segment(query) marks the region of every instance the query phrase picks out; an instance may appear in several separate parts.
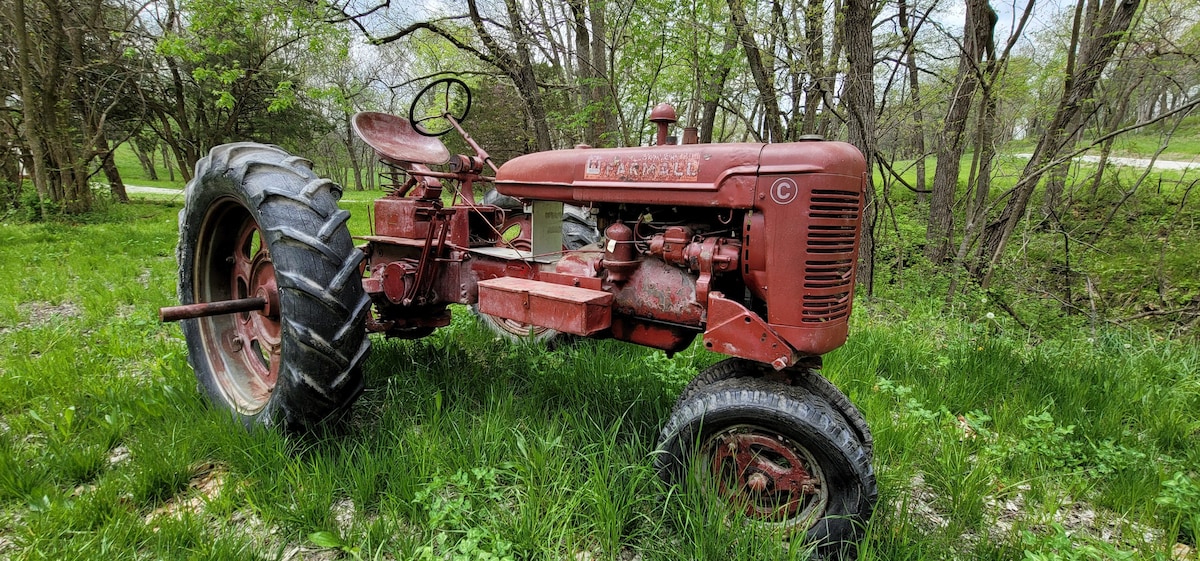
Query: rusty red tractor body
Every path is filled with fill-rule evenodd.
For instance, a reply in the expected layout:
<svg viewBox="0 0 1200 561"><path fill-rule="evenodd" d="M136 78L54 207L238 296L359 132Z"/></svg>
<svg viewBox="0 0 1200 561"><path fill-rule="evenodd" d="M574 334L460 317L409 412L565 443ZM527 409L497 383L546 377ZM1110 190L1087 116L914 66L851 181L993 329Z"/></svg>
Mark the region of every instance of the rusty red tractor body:
<svg viewBox="0 0 1200 561"><path fill-rule="evenodd" d="M482 318L523 331L617 339L674 353L701 338L706 349L732 357L702 373L687 387L664 429L655 464L667 483L685 483L684 473L699 458L725 496L752 520L807 535L821 553L834 556L852 551L876 499L870 433L855 406L819 373L820 356L845 343L851 308L866 169L858 149L841 142L696 144L693 129L677 145L669 135L675 110L662 104L650 116L659 128L655 145L629 148L577 148L522 155L497 167L460 125L469 109L470 91L456 79L432 83L417 100L431 96L442 108L417 119L415 102L408 119L376 113L359 113L352 124L386 166L390 193L374 202L372 231L355 248L345 227L347 212L336 207L339 187L313 174L308 163L272 147L244 143L219 147L198 164L180 220L180 306L163 310L164 319L183 321L192 364L212 400L250 422L304 428L349 405L362 389L359 367L369 345L366 332L409 338L421 337L450 322L452 304L472 305ZM434 134L458 131L476 154L452 156ZM592 238L567 243L563 208ZM507 204L480 202L474 192L491 186Z"/></svg>

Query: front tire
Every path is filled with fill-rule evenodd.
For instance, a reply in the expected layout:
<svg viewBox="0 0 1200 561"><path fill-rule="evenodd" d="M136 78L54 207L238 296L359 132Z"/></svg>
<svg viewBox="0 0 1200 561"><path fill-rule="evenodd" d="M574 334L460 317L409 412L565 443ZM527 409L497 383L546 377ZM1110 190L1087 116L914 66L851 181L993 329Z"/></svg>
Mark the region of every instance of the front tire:
<svg viewBox="0 0 1200 561"><path fill-rule="evenodd" d="M308 429L351 405L363 389L361 365L370 347L364 325L371 302L361 287L360 264L365 255L354 247L346 225L349 213L336 205L342 191L336 184L313 173L310 161L294 157L277 147L251 143L219 145L197 163L194 179L186 187L184 209L180 212L179 295L182 305L260 296L269 301L266 310L185 320L181 324L198 382L212 403L235 414L247 426L264 425L291 430Z"/></svg>
<svg viewBox="0 0 1200 561"><path fill-rule="evenodd" d="M689 471L714 484L718 493L750 522L778 530L786 536L799 535L816 546L818 555L825 558L852 558L877 497L875 478L868 456L851 429L823 400L802 388L754 378L733 378L706 385L678 404L664 428L655 461L658 474L666 483L684 485L695 480L688 478Z"/></svg>

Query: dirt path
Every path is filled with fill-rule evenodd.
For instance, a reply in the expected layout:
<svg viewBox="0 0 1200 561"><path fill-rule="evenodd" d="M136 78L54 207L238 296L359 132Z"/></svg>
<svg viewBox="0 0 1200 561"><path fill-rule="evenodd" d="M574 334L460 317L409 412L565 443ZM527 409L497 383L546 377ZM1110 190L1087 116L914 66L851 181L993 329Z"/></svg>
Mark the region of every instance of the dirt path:
<svg viewBox="0 0 1200 561"><path fill-rule="evenodd" d="M1153 161L1154 169L1159 171L1166 170L1181 170L1200 169L1200 161L1182 161L1160 160L1162 159ZM1130 167L1140 167L1144 168L1151 165L1152 160L1148 159L1135 158L1115 157L1109 156L1108 163L1114 165ZM1086 155L1075 158L1078 161L1090 163L1099 163L1101 157L1092 155ZM1014 157L1025 159L1029 159L1033 154L1015 154Z"/></svg>
<svg viewBox="0 0 1200 561"><path fill-rule="evenodd" d="M182 195L184 190L178 189L154 187L132 185L126 184L125 187L127 194L148 194L171 195Z"/></svg>

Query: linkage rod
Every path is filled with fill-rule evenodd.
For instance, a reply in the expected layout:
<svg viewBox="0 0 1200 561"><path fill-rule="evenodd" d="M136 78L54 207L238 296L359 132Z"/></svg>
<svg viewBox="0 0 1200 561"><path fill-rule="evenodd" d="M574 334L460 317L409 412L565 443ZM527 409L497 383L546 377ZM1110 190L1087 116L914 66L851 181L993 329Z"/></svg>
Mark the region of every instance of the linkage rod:
<svg viewBox="0 0 1200 561"><path fill-rule="evenodd" d="M243 312L262 311L267 305L267 299L258 297L241 299L167 307L160 308L159 313L160 321L169 322Z"/></svg>

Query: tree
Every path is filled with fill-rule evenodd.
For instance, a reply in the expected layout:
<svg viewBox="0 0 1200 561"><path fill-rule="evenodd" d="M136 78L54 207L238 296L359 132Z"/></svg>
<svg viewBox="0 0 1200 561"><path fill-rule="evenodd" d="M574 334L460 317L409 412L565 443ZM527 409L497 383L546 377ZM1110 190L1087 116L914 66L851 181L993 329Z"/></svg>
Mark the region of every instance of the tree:
<svg viewBox="0 0 1200 561"><path fill-rule="evenodd" d="M148 123L173 152L180 171L190 180L191 165L213 146L236 140L255 140L278 143L290 138L306 142L329 125L304 103L307 93L303 82L314 60L346 56L340 30L323 22L324 11L261 0L162 0L156 13L161 34L154 43L157 67L142 92L154 117Z"/></svg>
<svg viewBox="0 0 1200 561"><path fill-rule="evenodd" d="M438 21L425 21L417 22L390 35L372 40L378 44L385 44L400 40L422 30L434 33L503 73L513 82L524 104L528 119L535 132L536 148L541 151L553 148L546 108L534 65L532 37L522 16L521 7L516 0L505 0L504 5L507 26L503 28L508 35L507 45L492 32L493 20L482 15L475 0L467 0L468 12L467 17L482 47L478 47L467 40L461 39L456 31ZM460 19L453 16L442 20Z"/></svg>
<svg viewBox="0 0 1200 561"><path fill-rule="evenodd" d="M995 58L993 34L997 16L986 0L968 0L966 4L964 34L955 82L937 145L937 163L932 188L926 238L926 257L935 263L941 263L948 256L952 233L954 197L957 190L960 173L960 161L966 146L965 133L971 108L980 79L984 57Z"/></svg>
<svg viewBox="0 0 1200 561"><path fill-rule="evenodd" d="M17 206L21 196L21 168L22 144L19 140L18 110L7 106L7 100L13 97L12 92L6 92L7 86L2 86L0 90L0 211Z"/></svg>
<svg viewBox="0 0 1200 561"><path fill-rule="evenodd" d="M877 211L875 202L872 172L876 147L876 109L874 89L874 68L875 56L871 29L875 16L872 0L846 0L842 32L846 42L846 52L849 65L844 94L850 143L856 145L865 156L868 170L864 192L863 230L861 236L858 278L864 283L868 296L873 295L875 241L874 234Z"/></svg>
<svg viewBox="0 0 1200 561"><path fill-rule="evenodd" d="M59 206L70 213L90 210L92 201L89 180L93 173L92 164L99 157L118 200L124 198L123 186L112 162L106 122L120 102L121 94L136 77L121 60L128 45L127 34L138 13L120 4L110 4L102 0L6 0L0 6L5 42L16 47L11 57L4 57L18 84L16 95L20 109L20 134L32 168L32 178L44 211L50 206Z"/></svg>
<svg viewBox="0 0 1200 561"><path fill-rule="evenodd" d="M612 90L608 72L608 47L606 43L607 27L604 0L569 0L575 33L577 77L579 100L576 104L583 108L583 142L593 146L600 146L606 144L604 140L605 133L616 129L615 105L612 100Z"/></svg>
<svg viewBox="0 0 1200 561"><path fill-rule="evenodd" d="M758 101L763 109L763 121L765 125L766 139L778 142L786 140L787 136L777 95L773 69L768 68L747 17L743 0L727 0L733 25L743 49L750 71L758 92Z"/></svg>
<svg viewBox="0 0 1200 561"><path fill-rule="evenodd" d="M1029 200L1037 185L1046 172L1053 168L1052 162L1059 157L1081 124L1077 118L1085 103L1092 96L1106 66L1117 48L1125 38L1139 6L1139 0L1107 0L1103 2L1078 0L1075 18L1075 28L1069 48L1071 55L1066 72L1060 99L1045 134L1041 137L999 217L986 227L983 254L986 264L981 270L983 286L990 285L992 271L1001 259L1005 246L1025 212Z"/></svg>
<svg viewBox="0 0 1200 561"><path fill-rule="evenodd" d="M918 19L916 13L909 15L909 4L907 0L898 0L898 20L904 39L904 64L907 75L913 110L913 147L917 156L916 167L916 189L918 193L917 202L923 201L926 186L926 153L924 109L922 104L920 79L916 56L917 46L917 33L925 18ZM910 23L911 18L916 23Z"/></svg>

